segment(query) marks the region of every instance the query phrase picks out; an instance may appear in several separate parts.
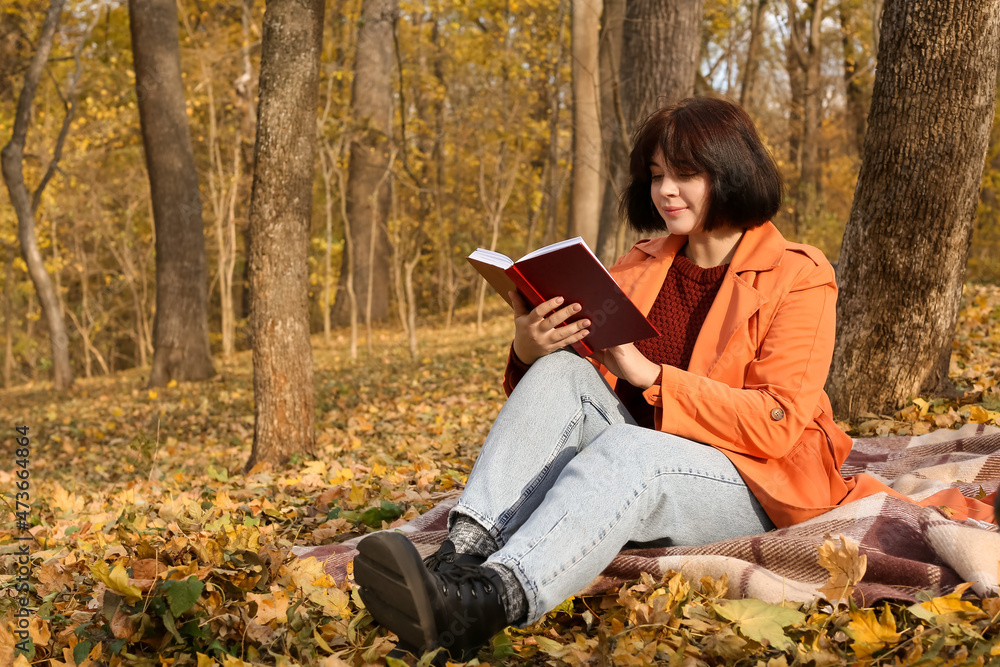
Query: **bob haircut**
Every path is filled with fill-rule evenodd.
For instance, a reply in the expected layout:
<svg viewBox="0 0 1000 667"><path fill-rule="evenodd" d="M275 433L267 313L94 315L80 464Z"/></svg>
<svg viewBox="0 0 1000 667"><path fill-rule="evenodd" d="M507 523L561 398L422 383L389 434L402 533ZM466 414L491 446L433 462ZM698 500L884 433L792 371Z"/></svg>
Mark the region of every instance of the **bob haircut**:
<svg viewBox="0 0 1000 667"><path fill-rule="evenodd" d="M620 198L619 211L633 230L640 232L665 231L667 227L652 200L650 167L657 149L662 151L667 168L682 177L706 174L710 183L710 201L704 225L705 232L725 226L746 229L762 225L778 212L782 199L782 180L772 157L763 144L749 115L734 102L717 98L695 97L661 108L648 117L634 134L629 163L629 181Z"/></svg>

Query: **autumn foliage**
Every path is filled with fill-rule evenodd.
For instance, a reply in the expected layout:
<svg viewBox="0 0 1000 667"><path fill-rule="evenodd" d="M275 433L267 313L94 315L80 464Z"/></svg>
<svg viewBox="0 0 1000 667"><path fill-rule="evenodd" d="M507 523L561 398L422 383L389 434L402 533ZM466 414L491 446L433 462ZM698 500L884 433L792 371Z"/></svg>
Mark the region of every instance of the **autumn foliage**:
<svg viewBox="0 0 1000 667"><path fill-rule="evenodd" d="M0 423L25 422L37 443L30 465L37 503L31 509L33 605L31 664L51 658L53 667L103 664L238 665L261 664L342 666L385 662L395 639L373 624L348 581L335 583L314 559L300 560L290 554L292 546L326 544L408 521L424 512L465 481L482 440L504 399L499 384L511 328L505 305L497 298L483 336L472 336L474 314L466 309L451 330L433 329L421 342L426 356L413 363L398 332L378 330L373 354L352 362L345 353L346 331L336 329L330 347L315 340L318 457L277 472L264 466L241 473L253 433L250 353L236 355L212 382L146 390L139 370L80 382L74 396L57 396L32 386L6 393ZM991 664L1000 654L1000 599L966 598L963 588L944 596L929 590L919 604L858 608L849 595L865 572L865 558L850 541L832 534L816 553L817 561L831 573L825 601L775 605L756 600L727 600L727 580L688 581L675 572L657 581L647 575L603 596L571 599L530 628L500 633L481 658L497 664L697 664L838 665L870 660L878 664ZM945 403L916 399L899 413L875 416L854 426L854 433L914 433L1000 418L998 381L1000 289L969 287L953 358L953 377L968 390L964 400ZM0 664L11 664L14 639L6 622L0 625ZM16 533L15 514L8 508L1 528L4 541ZM13 597L0 597L0 615L12 620ZM2 470L0 483L9 484L13 472ZM16 556L0 556L6 572Z"/></svg>

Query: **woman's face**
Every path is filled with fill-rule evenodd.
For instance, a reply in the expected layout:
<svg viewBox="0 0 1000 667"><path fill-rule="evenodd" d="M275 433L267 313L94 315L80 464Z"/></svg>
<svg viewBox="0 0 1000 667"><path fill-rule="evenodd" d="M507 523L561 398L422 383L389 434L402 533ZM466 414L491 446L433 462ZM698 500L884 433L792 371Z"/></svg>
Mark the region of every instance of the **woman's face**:
<svg viewBox="0 0 1000 667"><path fill-rule="evenodd" d="M654 155L650 166L652 199L670 234L689 235L702 231L710 202L710 179L704 174L689 175L677 173L667 167L662 151L658 149Z"/></svg>

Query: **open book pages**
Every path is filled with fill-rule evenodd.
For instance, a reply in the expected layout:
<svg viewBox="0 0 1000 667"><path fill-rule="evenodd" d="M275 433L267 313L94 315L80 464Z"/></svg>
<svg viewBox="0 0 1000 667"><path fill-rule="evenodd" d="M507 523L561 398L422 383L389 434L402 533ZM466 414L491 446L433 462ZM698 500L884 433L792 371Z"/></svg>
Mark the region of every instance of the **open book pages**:
<svg viewBox="0 0 1000 667"><path fill-rule="evenodd" d="M468 259L483 262L490 265L498 267L505 270L514 264L513 260L501 253L481 248L479 248L468 256Z"/></svg>
<svg viewBox="0 0 1000 667"><path fill-rule="evenodd" d="M583 248L604 268L596 256L583 239L579 236L556 242L537 249L523 256L515 262L504 254L482 248L479 248L467 257L471 260L478 260L505 270L516 263L554 252L572 246L578 245Z"/></svg>

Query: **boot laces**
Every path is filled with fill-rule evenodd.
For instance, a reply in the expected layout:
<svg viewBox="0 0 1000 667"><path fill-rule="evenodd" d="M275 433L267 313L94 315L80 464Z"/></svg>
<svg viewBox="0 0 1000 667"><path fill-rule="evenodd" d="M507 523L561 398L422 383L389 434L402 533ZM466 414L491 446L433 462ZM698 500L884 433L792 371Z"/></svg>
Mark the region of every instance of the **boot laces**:
<svg viewBox="0 0 1000 667"><path fill-rule="evenodd" d="M453 563L457 555L457 552L448 552L446 553L436 552L426 558L423 562L427 568L433 570L443 563Z"/></svg>
<svg viewBox="0 0 1000 667"><path fill-rule="evenodd" d="M478 598L475 584L480 582L486 595L493 594L494 588L493 583L489 580L480 566L468 564L459 564L444 572L439 572L438 575L441 586L442 593L446 595L452 586L456 592L456 597L461 601L463 588L468 586L473 598Z"/></svg>

